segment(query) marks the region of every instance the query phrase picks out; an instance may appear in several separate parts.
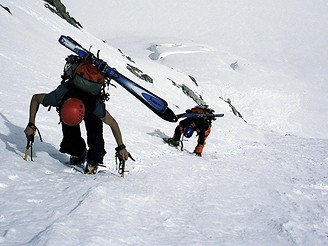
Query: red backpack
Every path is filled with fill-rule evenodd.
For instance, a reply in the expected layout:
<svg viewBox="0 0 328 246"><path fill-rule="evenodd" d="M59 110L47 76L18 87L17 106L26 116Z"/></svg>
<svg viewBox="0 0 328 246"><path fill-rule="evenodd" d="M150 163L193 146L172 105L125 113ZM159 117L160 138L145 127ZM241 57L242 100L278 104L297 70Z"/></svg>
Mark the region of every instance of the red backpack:
<svg viewBox="0 0 328 246"><path fill-rule="evenodd" d="M196 106L190 110L192 113L203 114L210 113L208 114L213 114L214 112L215 111L207 106L209 105L198 105Z"/></svg>
<svg viewBox="0 0 328 246"><path fill-rule="evenodd" d="M88 80L88 81L99 84L103 84L105 79L103 74L101 74L95 65L90 62L85 60L81 60L76 69L75 73L81 77Z"/></svg>
<svg viewBox="0 0 328 246"><path fill-rule="evenodd" d="M100 73L96 66L90 62L86 60L71 58L75 60L70 61L68 56L66 66L65 64L63 79L68 79L79 89L83 91L93 95L97 95L101 93L102 88L105 83L105 79L104 75Z"/></svg>

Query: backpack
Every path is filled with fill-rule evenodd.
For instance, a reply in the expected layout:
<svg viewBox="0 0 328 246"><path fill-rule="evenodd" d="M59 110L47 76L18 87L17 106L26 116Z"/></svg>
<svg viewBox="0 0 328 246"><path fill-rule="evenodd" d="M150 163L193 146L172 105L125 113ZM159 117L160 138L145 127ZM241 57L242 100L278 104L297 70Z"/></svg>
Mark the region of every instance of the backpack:
<svg viewBox="0 0 328 246"><path fill-rule="evenodd" d="M212 109L208 107L210 106L206 105L198 105L192 108L193 109L187 110L191 113L202 114L213 114L215 111Z"/></svg>
<svg viewBox="0 0 328 246"><path fill-rule="evenodd" d="M104 75L100 73L96 66L88 60L81 59L76 56L72 55L66 58L66 63L64 69L64 73L62 77L63 82L70 81L78 89L89 94L94 95L100 95L104 86L106 85L106 81Z"/></svg>
<svg viewBox="0 0 328 246"><path fill-rule="evenodd" d="M63 98L61 104L56 108L59 113L62 106L66 99L73 97L82 100L85 106L86 112L92 112L96 106L96 102L103 102L108 101L110 97L108 92L106 92L106 85L108 90L109 85L113 85L110 82L110 78L104 77L98 70L96 66L89 61L82 59L75 55L70 55L65 59L66 63L64 67L64 71L62 77L62 83L70 83L74 86L67 92Z"/></svg>

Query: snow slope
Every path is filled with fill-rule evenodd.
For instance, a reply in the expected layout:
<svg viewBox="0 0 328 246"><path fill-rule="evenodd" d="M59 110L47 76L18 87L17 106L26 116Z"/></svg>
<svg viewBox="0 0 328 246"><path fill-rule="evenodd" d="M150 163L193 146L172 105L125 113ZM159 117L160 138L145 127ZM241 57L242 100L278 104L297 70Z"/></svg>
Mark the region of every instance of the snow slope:
<svg viewBox="0 0 328 246"><path fill-rule="evenodd" d="M65 2L74 16L79 19L84 26L98 37L134 56L145 57L150 54L147 49L151 43L160 44L174 44L179 43L189 46L192 51L204 51L196 54L165 57L161 62L180 71L191 73L204 84L209 85L208 91L213 91L213 85L221 97L230 97L249 121L263 127L308 137L327 138L328 103L326 95L328 88L327 77L328 51L326 47L328 18L327 19L328 6L326 0L319 0L314 3L304 0L275 1L269 0L255 0L248 2L225 0L218 2L207 0L201 2L182 0L178 2L171 0L160 0L155 2L147 0L141 2L123 1L107 4L104 0L83 1L83 5L76 6L74 2L65 0ZM239 71L232 72L229 65L238 61ZM165 54L173 51L170 49L164 49Z"/></svg>
<svg viewBox="0 0 328 246"><path fill-rule="evenodd" d="M145 0L134 4L128 0L109 4L104 0L83 1L83 5L64 0L69 12L84 26L83 30L76 29L45 8L43 1L3 0L1 4L10 8L12 15L0 8L0 21L2 28L0 43L0 56L2 77L0 115L0 152L2 159L0 178L0 245L277 245L328 245L327 195L328 191L327 120L326 77L327 4L324 0L310 4L306 1L253 1L249 3L234 1L203 1L201 6L187 1L159 1L155 3ZM96 53L99 48L101 57L118 70L167 100L171 108L178 114L196 104L171 82L185 84L201 96L218 113L225 113L225 117L215 121L202 158L170 148L162 142L161 137L171 136L176 125L162 120L120 87L110 89L111 99L106 106L120 124L126 146L137 162L127 161L129 172L124 180L116 176L114 154L115 142L109 129L105 129L107 174L88 176L79 174L64 165L69 156L57 152L61 137L57 113L41 107L36 120L44 140L42 144L37 138L34 145L34 162L23 160L26 142L23 131L27 123L29 102L34 93L50 91L59 84L65 57L70 53L56 41L61 34L69 35ZM134 65L154 79L153 84L140 80L126 69L127 64ZM229 97L248 123L232 114L228 105L221 98ZM196 136L185 142L185 149L192 151L196 143ZM188 76L196 77L198 87ZM125 56L130 56L135 63L130 62Z"/></svg>

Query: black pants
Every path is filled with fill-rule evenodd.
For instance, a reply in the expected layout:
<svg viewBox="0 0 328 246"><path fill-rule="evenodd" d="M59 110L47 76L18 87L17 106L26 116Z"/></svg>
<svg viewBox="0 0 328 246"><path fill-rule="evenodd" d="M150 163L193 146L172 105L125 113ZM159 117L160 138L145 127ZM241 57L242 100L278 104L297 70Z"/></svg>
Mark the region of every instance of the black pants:
<svg viewBox="0 0 328 246"><path fill-rule="evenodd" d="M90 162L99 163L103 163L103 158L106 153L104 148L103 129L103 123L101 119L94 115L86 112L84 119L87 135L87 144L89 148L88 150L87 159ZM62 127L63 137L62 141L60 145L60 152L75 156L81 156L86 149L86 145L85 141L81 136L80 125L74 126L68 126L62 122Z"/></svg>

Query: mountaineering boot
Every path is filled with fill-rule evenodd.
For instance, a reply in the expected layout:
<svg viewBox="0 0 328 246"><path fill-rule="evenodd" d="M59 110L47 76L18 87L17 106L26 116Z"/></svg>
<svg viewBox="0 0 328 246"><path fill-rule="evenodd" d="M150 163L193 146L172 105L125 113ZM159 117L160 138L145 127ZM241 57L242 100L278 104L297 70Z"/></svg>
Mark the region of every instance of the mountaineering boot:
<svg viewBox="0 0 328 246"><path fill-rule="evenodd" d="M89 162L86 164L85 170L85 174L96 174L98 171L98 164L91 161L87 161Z"/></svg>
<svg viewBox="0 0 328 246"><path fill-rule="evenodd" d="M83 165L86 159L87 153L87 151L86 148L81 156L70 156L69 165Z"/></svg>
<svg viewBox="0 0 328 246"><path fill-rule="evenodd" d="M173 138L169 138L168 140L167 138L167 143L170 145L177 147L179 146L179 141L174 141Z"/></svg>

